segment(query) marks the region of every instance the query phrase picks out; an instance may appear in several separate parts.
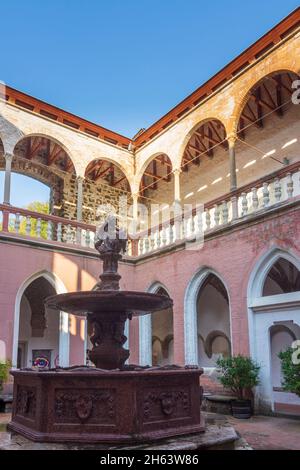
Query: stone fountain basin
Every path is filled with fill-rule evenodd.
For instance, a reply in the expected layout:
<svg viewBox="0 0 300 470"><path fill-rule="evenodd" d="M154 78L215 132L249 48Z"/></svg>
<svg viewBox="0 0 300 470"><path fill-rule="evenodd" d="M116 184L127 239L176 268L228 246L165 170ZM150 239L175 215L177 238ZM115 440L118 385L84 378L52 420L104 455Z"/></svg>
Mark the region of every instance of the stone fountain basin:
<svg viewBox="0 0 300 470"><path fill-rule="evenodd" d="M168 297L156 294L131 291L114 291L110 290L102 291L85 291L60 294L46 298L46 306L53 309L60 310L73 314L84 315L97 312L117 313L121 311L130 313L134 316L144 315L153 312L167 309L173 306L173 301Z"/></svg>

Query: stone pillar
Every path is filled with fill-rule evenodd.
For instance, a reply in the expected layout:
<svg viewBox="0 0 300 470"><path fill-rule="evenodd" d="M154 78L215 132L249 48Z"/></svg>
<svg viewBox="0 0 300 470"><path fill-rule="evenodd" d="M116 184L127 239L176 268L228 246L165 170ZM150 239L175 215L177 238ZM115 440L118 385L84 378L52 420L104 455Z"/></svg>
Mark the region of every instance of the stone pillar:
<svg viewBox="0 0 300 470"><path fill-rule="evenodd" d="M10 203L11 180L11 168L13 155L9 153L5 153L5 172L4 189L4 193L3 204L5 204L9 205Z"/></svg>
<svg viewBox="0 0 300 470"><path fill-rule="evenodd" d="M176 169L173 171L174 175L174 201L179 201L181 200L180 187L180 175L182 170L180 169Z"/></svg>
<svg viewBox="0 0 300 470"><path fill-rule="evenodd" d="M76 180L77 182L77 221L80 222L82 221L82 215L83 197L83 183L84 179L82 176L78 176Z"/></svg>
<svg viewBox="0 0 300 470"><path fill-rule="evenodd" d="M139 361L140 365L145 366L149 365L150 367L152 364L152 318L151 314L147 314L149 315L144 315L139 317Z"/></svg>
<svg viewBox="0 0 300 470"><path fill-rule="evenodd" d="M138 201L139 195L138 193L134 193L133 195L132 193L133 205L133 214L132 214L134 219L137 221L138 215Z"/></svg>
<svg viewBox="0 0 300 470"><path fill-rule="evenodd" d="M232 134L232 135L228 136L229 153L229 157L230 177L230 191L235 191L237 188L237 182L236 163L235 150L236 136Z"/></svg>

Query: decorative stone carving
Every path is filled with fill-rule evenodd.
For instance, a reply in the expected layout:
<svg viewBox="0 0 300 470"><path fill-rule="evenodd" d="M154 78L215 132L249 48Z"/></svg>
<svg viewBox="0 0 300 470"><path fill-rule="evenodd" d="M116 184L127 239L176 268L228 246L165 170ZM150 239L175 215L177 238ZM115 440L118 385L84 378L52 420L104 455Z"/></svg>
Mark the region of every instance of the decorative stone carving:
<svg viewBox="0 0 300 470"><path fill-rule="evenodd" d="M144 404L143 409L144 413L144 417L147 421L150 420L171 416L175 418L186 416L189 416L190 410L190 393L188 389L183 390L173 391L156 391L152 390L144 395Z"/></svg>
<svg viewBox="0 0 300 470"><path fill-rule="evenodd" d="M16 410L17 414L27 417L32 418L35 416L36 408L36 391L34 387L23 386L19 386L17 392Z"/></svg>
<svg viewBox="0 0 300 470"><path fill-rule="evenodd" d="M83 423L90 420L93 421L107 423L114 423L115 419L115 392L112 390L91 390L87 391L78 389L74 390L65 389L63 390L56 391L55 398L55 421L72 422L76 419Z"/></svg>

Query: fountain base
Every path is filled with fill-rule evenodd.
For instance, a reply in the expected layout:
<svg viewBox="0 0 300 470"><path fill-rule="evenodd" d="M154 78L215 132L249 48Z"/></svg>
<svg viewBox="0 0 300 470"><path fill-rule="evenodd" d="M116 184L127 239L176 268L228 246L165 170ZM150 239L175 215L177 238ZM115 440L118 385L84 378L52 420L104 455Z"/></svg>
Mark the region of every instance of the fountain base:
<svg viewBox="0 0 300 470"><path fill-rule="evenodd" d="M81 367L45 371L25 370L11 371L14 378L14 399L12 419L9 430L20 434L34 441L43 442L104 443L130 443L159 440L164 438L202 432L204 428L204 422L200 414L201 396L199 384L199 378L202 373L202 369L194 368L164 367L160 368L134 368L110 371Z"/></svg>

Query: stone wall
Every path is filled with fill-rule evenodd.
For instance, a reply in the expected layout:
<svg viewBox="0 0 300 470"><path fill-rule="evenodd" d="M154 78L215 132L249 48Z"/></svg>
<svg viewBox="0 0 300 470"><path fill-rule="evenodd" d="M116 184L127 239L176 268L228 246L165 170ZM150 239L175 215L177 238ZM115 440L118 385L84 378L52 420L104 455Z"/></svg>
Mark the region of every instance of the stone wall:
<svg viewBox="0 0 300 470"><path fill-rule="evenodd" d="M101 216L97 215L97 208L101 205L110 204L118 210L120 196L124 196L128 195L128 202L130 202L128 192L109 186L110 185L100 183L96 184L89 180L84 180L83 187L83 220L87 223L96 224L101 218ZM77 185L75 175L66 175L64 179L64 185L62 202L61 215L62 216L69 219L76 219L77 193Z"/></svg>

